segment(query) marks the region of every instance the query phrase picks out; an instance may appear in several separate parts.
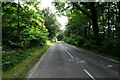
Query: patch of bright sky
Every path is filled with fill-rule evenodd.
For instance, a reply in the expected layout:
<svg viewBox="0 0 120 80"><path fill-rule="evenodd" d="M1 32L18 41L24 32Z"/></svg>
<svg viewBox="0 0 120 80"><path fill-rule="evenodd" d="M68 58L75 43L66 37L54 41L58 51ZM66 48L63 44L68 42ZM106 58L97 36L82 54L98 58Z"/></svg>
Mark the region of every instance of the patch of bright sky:
<svg viewBox="0 0 120 80"><path fill-rule="evenodd" d="M36 0L40 2L40 7L41 9L46 8L50 7L49 8L54 14L56 11L56 10L53 4L51 3L55 1L54 0ZM56 17L58 21L61 25L61 28L59 29L64 30L65 28L65 26L68 21L68 18L65 16L60 15L62 16L57 16L56 14ZM17 4L18 0L16 0L15 1ZM23 1L21 0L19 0L19 1Z"/></svg>
<svg viewBox="0 0 120 80"><path fill-rule="evenodd" d="M40 6L41 10L43 8L47 8L48 6L50 10L51 9L52 12L55 12L56 10L54 6L53 4L52 6L52 2L55 0L47 0L49 1L45 0L41 0L40 2L41 2ZM61 30L65 29L65 26L68 21L68 18L65 16L57 16L56 14L56 17L58 21L61 25L61 28L59 29L63 29Z"/></svg>

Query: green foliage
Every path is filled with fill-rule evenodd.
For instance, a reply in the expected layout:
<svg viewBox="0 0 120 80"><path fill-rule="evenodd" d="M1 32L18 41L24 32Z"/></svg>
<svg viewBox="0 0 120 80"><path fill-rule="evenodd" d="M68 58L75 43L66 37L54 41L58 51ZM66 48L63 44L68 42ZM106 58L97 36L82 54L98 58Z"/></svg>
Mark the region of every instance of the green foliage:
<svg viewBox="0 0 120 80"><path fill-rule="evenodd" d="M51 40L52 41L54 37L56 37L59 32L60 28L60 24L58 23L56 19L55 14L50 11L48 7L47 9L43 9L42 13L43 13L45 20L45 25L48 30L49 34L48 36L49 40Z"/></svg>
<svg viewBox="0 0 120 80"><path fill-rule="evenodd" d="M120 44L119 40L113 38L109 38L107 39L102 42L103 46L103 50L104 49L106 53L109 53L109 55L114 56L119 58L120 56L120 52L119 54L120 50Z"/></svg>
<svg viewBox="0 0 120 80"><path fill-rule="evenodd" d="M82 45L86 42L85 41L82 37L78 36L73 36L75 35L68 37L70 38L64 39L67 43L78 46L84 46Z"/></svg>
<svg viewBox="0 0 120 80"><path fill-rule="evenodd" d="M120 2L116 3L110 2L112 3L94 3L88 2L90 3L79 2L81 3L75 2L66 2L68 3L55 2L54 4L57 10L62 14L62 13L68 17L68 22L66 26L66 30L64 32L64 38L63 40L68 43L74 45L85 48L90 50L94 50L99 52L100 54L104 54L109 56L116 57L120 56L119 51L120 53L120 29L118 24L120 23Z"/></svg>
<svg viewBox="0 0 120 80"><path fill-rule="evenodd" d="M46 10L43 10L47 12L48 13L43 14L39 7L39 2L28 2L24 3L6 2L2 2L2 28L3 32L2 43L3 50L2 59L2 67L3 71L6 71L12 68L17 64L21 62L20 61L24 60L27 56L31 55L31 52L26 53L25 49L26 50L28 50L34 47L39 46L39 47L42 46L46 45L46 41L49 39L51 39L51 40L56 37L57 33L58 31L59 33L59 26L60 26L56 19L54 14ZM46 15L48 16L45 16ZM46 24L47 23L49 24Z"/></svg>
<svg viewBox="0 0 120 80"><path fill-rule="evenodd" d="M3 50L2 55L2 70L5 71L10 69L17 64L22 60L26 58L30 53L31 52L27 53L26 52L19 49L17 50Z"/></svg>
<svg viewBox="0 0 120 80"><path fill-rule="evenodd" d="M16 80L16 79L19 80L17 79L22 80L25 76L26 78L26 76L31 68L35 65L35 64L46 51L50 46L51 45L46 45L39 47L40 46L33 47L35 48L31 48L29 49L24 51L25 54L31 54L28 56L26 56L26 58L22 60L16 65L16 64L17 63L14 63L15 60L12 62L15 64L15 65L14 68L12 68L10 69L10 68L11 66L7 68L7 65L6 68L4 67L6 66L2 66L8 71L6 71L2 72L2 79L7 78L14 78ZM16 54L17 53L13 53L15 54L12 56L16 58L16 57L20 57L18 56L13 56ZM7 60L7 59L8 58L4 59ZM8 70L6 69L9 69L11 70Z"/></svg>
<svg viewBox="0 0 120 80"><path fill-rule="evenodd" d="M59 41L63 40L64 36L64 30L60 30L57 36L58 41Z"/></svg>
<svg viewBox="0 0 120 80"><path fill-rule="evenodd" d="M2 5L3 7L3 24L2 22L3 26L3 45L8 45L12 47L28 47L32 46L31 43L32 41L39 42L35 44L45 43L45 42L47 39L48 33L46 27L44 25L44 21L43 16L40 15L33 10L28 8L30 7L28 5L24 6L25 5L24 3L23 7L20 5L19 4L19 9L20 9L19 13L17 13L18 11L18 4L14 3L7 2L5 4L4 1ZM12 11L13 13L9 13L9 10L11 10L10 12ZM14 7L13 5L14 4Z"/></svg>

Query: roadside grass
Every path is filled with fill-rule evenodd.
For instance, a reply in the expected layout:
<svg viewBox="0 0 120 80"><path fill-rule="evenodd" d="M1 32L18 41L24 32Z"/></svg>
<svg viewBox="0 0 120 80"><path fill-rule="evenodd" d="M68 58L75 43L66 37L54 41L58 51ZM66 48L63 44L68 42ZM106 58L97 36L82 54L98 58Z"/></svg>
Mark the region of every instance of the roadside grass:
<svg viewBox="0 0 120 80"><path fill-rule="evenodd" d="M2 72L2 78L5 79L3 78L8 78L17 79L18 80L18 77L20 79L21 78L25 78L25 77L29 71L35 64L46 51L50 46L52 44L49 42L50 43L46 45L41 47L36 47L29 50L26 52L31 52L31 55L30 55L25 59L18 64L16 66L9 70L4 72Z"/></svg>
<svg viewBox="0 0 120 80"><path fill-rule="evenodd" d="M70 45L77 48L90 52L91 52L98 55L104 56L104 57L112 59L120 62L120 58L118 57L117 57L110 55L106 54L103 52L99 52L98 50L92 49L87 49L83 47L80 47L75 45L69 44ZM64 43L66 43L65 41ZM68 43L67 42L67 44L68 44Z"/></svg>

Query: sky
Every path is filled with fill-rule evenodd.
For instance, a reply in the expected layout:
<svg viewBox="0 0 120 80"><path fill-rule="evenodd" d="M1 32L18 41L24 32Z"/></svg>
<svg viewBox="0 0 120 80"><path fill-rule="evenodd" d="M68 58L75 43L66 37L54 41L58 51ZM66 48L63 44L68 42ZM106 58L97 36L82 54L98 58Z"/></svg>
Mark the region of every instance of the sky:
<svg viewBox="0 0 120 80"><path fill-rule="evenodd" d="M50 1L43 0L39 1L41 2L40 6L41 10L43 8L47 8L48 6L50 10L51 9L54 13L56 11L54 5L53 7L52 2L55 0L48 0ZM65 29L65 25L68 21L68 18L65 16L57 16L56 14L56 17L58 21L61 25L61 28L59 29Z"/></svg>
<svg viewBox="0 0 120 80"><path fill-rule="evenodd" d="M42 2L40 3L40 7L41 9L46 8L50 7L48 8L52 10L52 12L53 12L57 11L56 10L54 6L53 4L52 6L52 2L55 0L47 0L49 1L43 0L36 0ZM65 16L60 15L62 16L57 16L56 14L56 17L58 21L61 25L60 29L63 30L65 29L65 26L68 21L68 18ZM18 0L15 0L15 1L17 4ZM23 1L21 0L20 0L19 1Z"/></svg>

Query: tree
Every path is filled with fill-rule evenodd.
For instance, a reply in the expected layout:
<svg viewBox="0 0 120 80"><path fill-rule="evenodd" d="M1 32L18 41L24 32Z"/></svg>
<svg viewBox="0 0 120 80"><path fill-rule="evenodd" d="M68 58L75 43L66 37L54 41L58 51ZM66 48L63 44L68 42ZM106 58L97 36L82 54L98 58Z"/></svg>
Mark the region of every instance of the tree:
<svg viewBox="0 0 120 80"><path fill-rule="evenodd" d="M44 26L45 25L48 30L49 34L48 36L49 40L53 40L57 35L60 29L60 23L58 23L57 18L56 20L55 14L50 11L48 7L47 9L43 9L42 15L43 13L45 21L45 22Z"/></svg>
<svg viewBox="0 0 120 80"><path fill-rule="evenodd" d="M3 2L2 5L3 6L2 11L3 11L2 16L3 16L2 19L3 23L2 21L3 27L3 45L7 47L7 46L16 47L16 48L19 47L29 47L33 44L32 43L36 42L37 44L40 43L38 44L42 43L46 43L44 42L48 39L47 38L48 33L46 27L44 25L44 20L43 16L39 15L38 13L33 10L29 8L28 3L20 4L8 2ZM19 10L20 10L18 15L18 4L19 6ZM37 4L38 5L37 3L33 5L31 3L31 6L33 6Z"/></svg>
<svg viewBox="0 0 120 80"><path fill-rule="evenodd" d="M59 13L57 14L61 15L65 15L67 16L69 20L66 26L66 30L64 31L65 37L64 36L64 41L70 44L71 44L82 47L89 49L95 50L106 55L118 57L116 56L120 56L118 53L120 49L120 45L119 47L120 41L119 37L120 31L119 24L120 18L119 20L120 7L119 2L104 3L88 2L87 3L83 2L65 2L67 3L59 2L55 2L54 4Z"/></svg>
<svg viewBox="0 0 120 80"><path fill-rule="evenodd" d="M39 47L45 45L45 44L48 39L48 31L45 26L44 23L44 16L42 15L40 15L40 8L39 10L35 7L40 4L36 3L38 2L30 2L21 4L21 3L18 4L14 2L2 2L2 35L3 35L2 40L2 70L5 71L6 71L12 68L13 67L28 56L30 55L30 53L26 53L28 50L34 47L39 46ZM30 6L34 7L32 8L31 10ZM33 8L35 9L34 11Z"/></svg>

